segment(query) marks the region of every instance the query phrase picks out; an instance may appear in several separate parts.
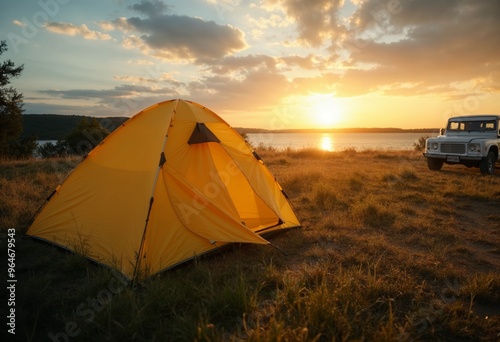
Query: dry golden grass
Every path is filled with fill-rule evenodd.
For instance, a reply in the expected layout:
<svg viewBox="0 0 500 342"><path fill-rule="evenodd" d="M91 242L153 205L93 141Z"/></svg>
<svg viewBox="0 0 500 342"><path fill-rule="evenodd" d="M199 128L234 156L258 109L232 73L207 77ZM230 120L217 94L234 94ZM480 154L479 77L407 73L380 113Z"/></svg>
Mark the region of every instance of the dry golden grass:
<svg viewBox="0 0 500 342"><path fill-rule="evenodd" d="M39 207L43 204L44 200L76 165L80 159L72 158L66 159L49 159L43 160L37 159L5 162L0 163L0 228L5 229L11 227L15 227L20 228L27 223Z"/></svg>
<svg viewBox="0 0 500 342"><path fill-rule="evenodd" d="M49 332L64 331L64 323L77 321L82 330L74 340L98 339L105 340L127 339L134 335L137 340L314 341L347 340L498 340L500 330L500 172L492 176L482 176L477 169L445 165L442 172L429 171L422 155L412 151L390 152L373 151L328 153L316 150L284 151L261 149L259 153L289 196L303 227L275 237L271 241L289 254L285 255L276 249L259 246L236 247L221 256L200 260L151 280L138 289L124 289L89 323L79 321L74 309L89 297L94 298L113 275L78 256L64 253L55 248L23 239L19 246L20 310L25 313L20 319L35 340L46 338ZM0 226L21 228L76 161L55 160L6 163L0 166L1 204Z"/></svg>

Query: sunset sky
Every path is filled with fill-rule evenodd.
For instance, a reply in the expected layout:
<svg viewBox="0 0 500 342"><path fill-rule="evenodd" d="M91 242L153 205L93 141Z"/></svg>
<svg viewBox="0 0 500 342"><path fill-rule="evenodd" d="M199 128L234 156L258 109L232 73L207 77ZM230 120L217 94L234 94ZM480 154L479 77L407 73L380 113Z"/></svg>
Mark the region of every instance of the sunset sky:
<svg viewBox="0 0 500 342"><path fill-rule="evenodd" d="M0 2L0 40L6 40L9 51L0 57L24 65L24 73L12 83L25 97L25 113L45 113L102 116L130 116L155 103L175 98L192 100L210 108L233 126L275 129L325 127L393 127L408 128L441 127L449 116L473 113L500 113L500 0L277 0L189 0L183 1L135 0L22 0Z"/></svg>

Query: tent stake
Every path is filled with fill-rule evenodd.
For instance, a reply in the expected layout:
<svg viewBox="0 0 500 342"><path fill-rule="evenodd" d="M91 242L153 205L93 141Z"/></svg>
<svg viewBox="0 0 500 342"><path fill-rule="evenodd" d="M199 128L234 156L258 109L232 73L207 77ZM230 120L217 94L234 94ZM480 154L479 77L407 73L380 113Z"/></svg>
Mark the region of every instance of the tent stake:
<svg viewBox="0 0 500 342"><path fill-rule="evenodd" d="M286 256L288 256L288 255L285 251L281 249L277 246L271 243L270 242L271 246L272 246L277 249L277 250L281 252Z"/></svg>

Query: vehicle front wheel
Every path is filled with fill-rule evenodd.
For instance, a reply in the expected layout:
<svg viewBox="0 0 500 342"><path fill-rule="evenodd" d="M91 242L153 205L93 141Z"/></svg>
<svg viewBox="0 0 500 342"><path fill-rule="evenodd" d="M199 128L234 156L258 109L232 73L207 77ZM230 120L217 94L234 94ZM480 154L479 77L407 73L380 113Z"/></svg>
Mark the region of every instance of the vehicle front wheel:
<svg viewBox="0 0 500 342"><path fill-rule="evenodd" d="M430 158L429 156L427 159L427 164L429 169L433 171L440 171L443 165L443 160L435 158Z"/></svg>
<svg viewBox="0 0 500 342"><path fill-rule="evenodd" d="M484 174L490 175L494 173L496 160L496 154L492 151L490 151L487 156L487 157L481 160L480 163L480 171L483 175Z"/></svg>

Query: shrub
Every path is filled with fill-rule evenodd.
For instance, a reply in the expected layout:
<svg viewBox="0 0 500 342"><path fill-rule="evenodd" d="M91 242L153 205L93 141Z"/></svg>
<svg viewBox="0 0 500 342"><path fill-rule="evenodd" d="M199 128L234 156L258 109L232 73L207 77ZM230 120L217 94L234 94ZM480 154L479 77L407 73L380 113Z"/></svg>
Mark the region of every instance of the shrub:
<svg viewBox="0 0 500 342"><path fill-rule="evenodd" d="M426 142L427 138L429 138L429 136L421 136L418 140L418 141L413 144L414 150L417 151L423 151L425 150Z"/></svg>
<svg viewBox="0 0 500 342"><path fill-rule="evenodd" d="M99 144L110 132L106 129L102 127L98 121L94 118L91 120L87 120L85 117L78 125L69 135L64 138L67 143L69 148L69 152L73 154L86 154Z"/></svg>
<svg viewBox="0 0 500 342"><path fill-rule="evenodd" d="M68 146L66 142L62 140L58 140L56 144L51 143L53 142L48 142L37 147L35 153L38 156L44 158L61 157L67 154L68 152Z"/></svg>

